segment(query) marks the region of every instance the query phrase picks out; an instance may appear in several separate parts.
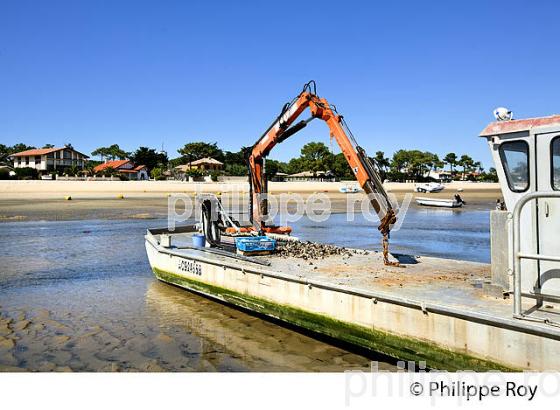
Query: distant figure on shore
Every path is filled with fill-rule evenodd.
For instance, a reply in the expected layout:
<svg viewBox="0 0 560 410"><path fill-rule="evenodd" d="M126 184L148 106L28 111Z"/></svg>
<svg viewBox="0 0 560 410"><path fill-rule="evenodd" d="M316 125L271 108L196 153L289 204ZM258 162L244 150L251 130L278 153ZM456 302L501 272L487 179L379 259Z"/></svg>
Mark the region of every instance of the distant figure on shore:
<svg viewBox="0 0 560 410"><path fill-rule="evenodd" d="M466 203L462 198L460 195L461 194L456 193L454 196L455 201L464 205L466 205Z"/></svg>

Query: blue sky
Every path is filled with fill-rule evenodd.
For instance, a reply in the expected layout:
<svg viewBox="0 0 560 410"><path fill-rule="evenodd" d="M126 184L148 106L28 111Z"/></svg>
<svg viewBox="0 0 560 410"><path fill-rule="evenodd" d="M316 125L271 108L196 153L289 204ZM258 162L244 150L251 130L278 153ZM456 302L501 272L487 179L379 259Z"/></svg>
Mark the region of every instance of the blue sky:
<svg viewBox="0 0 560 410"><path fill-rule="evenodd" d="M195 140L216 141L223 149L236 150L243 145L251 145L268 126L283 104L295 96L307 80L317 80L319 94L338 106L360 143L372 154L379 149L389 154L400 148L471 154L487 167L492 166L487 146L477 133L492 119L492 110L501 104L513 110L517 118L558 113L560 42L557 28L560 3L551 1L386 2L323 1L319 2L105 1L0 1L0 143L11 145L19 141L32 145L71 143L85 153L116 142L127 151L142 145L159 148L162 142L172 158L184 143ZM306 142L316 140L329 144L328 127L317 121L273 151L271 157L284 160L297 155Z"/></svg>

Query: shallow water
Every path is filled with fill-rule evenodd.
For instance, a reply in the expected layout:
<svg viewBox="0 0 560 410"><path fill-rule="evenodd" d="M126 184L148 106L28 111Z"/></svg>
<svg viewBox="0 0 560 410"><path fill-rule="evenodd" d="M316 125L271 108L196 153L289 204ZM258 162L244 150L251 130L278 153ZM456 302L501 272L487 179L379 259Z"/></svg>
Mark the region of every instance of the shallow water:
<svg viewBox="0 0 560 410"><path fill-rule="evenodd" d="M157 281L153 278L145 253L143 237L146 227L165 226L164 220L87 220L73 221L16 222L0 224L0 370L84 371L340 371L359 368L368 369L375 356L367 358L278 325ZM488 211L459 212L437 210L411 209L401 229L392 236L392 251L487 262L489 258ZM315 223L306 219L292 224L296 234L303 239L335 243L346 246L379 249L379 238L374 222L367 222L357 213L353 222L346 222L347 214L333 214L328 223ZM380 369L395 369L394 362L380 362Z"/></svg>
<svg viewBox="0 0 560 410"><path fill-rule="evenodd" d="M402 226L391 233L390 250L395 253L430 256L486 263L490 263L490 250L489 211L481 209L473 210L454 210L427 208L410 208L403 218ZM381 237L377 231L377 222L368 220L360 213L348 214L344 213L332 214L327 222L314 222L308 219L304 219L290 224L294 229L294 235L306 240L331 243L348 247L379 250Z"/></svg>
<svg viewBox="0 0 560 410"><path fill-rule="evenodd" d="M359 368L368 369L372 359L345 350L155 280L152 275L145 253L143 239L146 225L161 226L163 221L67 221L51 222L6 223L0 225L0 370L80 371L340 371ZM381 362L380 368L393 369L393 364Z"/></svg>

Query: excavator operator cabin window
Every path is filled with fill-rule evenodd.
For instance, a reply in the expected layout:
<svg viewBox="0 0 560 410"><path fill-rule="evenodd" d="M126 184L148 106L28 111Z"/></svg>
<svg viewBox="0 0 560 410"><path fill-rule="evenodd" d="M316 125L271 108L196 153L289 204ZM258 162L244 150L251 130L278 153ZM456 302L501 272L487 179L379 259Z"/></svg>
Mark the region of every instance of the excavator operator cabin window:
<svg viewBox="0 0 560 410"><path fill-rule="evenodd" d="M551 182L553 190L560 190L560 136L555 138L551 142L551 158L552 162L551 164L552 168L551 173Z"/></svg>
<svg viewBox="0 0 560 410"><path fill-rule="evenodd" d="M500 145L499 151L502 164L510 190L514 192L525 192L529 187L529 147L527 142L518 140L519 141L513 141L505 142Z"/></svg>

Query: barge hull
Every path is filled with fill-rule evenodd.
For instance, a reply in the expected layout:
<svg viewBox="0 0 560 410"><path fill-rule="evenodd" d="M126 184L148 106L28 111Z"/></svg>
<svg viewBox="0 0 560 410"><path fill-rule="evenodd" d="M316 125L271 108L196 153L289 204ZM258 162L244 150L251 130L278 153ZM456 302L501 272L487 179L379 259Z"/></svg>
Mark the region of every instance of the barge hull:
<svg viewBox="0 0 560 410"><path fill-rule="evenodd" d="M154 238L146 235L146 248L154 274L160 280L250 311L274 318L296 326L402 360L426 363L427 367L445 370L497 370L514 371L523 369L540 370L560 369L559 356L555 354L560 346L559 338L552 334L544 336L537 329L525 328L516 321L498 321L489 316L457 312L450 314L427 306L423 308L416 302L370 292L360 289L352 289L302 278L293 273L271 272L255 264L229 260L194 250L185 253L161 247Z"/></svg>
<svg viewBox="0 0 560 410"><path fill-rule="evenodd" d="M272 303L266 300L245 295L178 275L162 271L156 268L153 272L159 280L249 311L273 318L312 332L324 335L363 348L405 361L424 362L437 369L454 370L470 369L511 371L511 368L444 349L425 342L392 335L388 333L336 320L326 316L306 311L297 308Z"/></svg>

